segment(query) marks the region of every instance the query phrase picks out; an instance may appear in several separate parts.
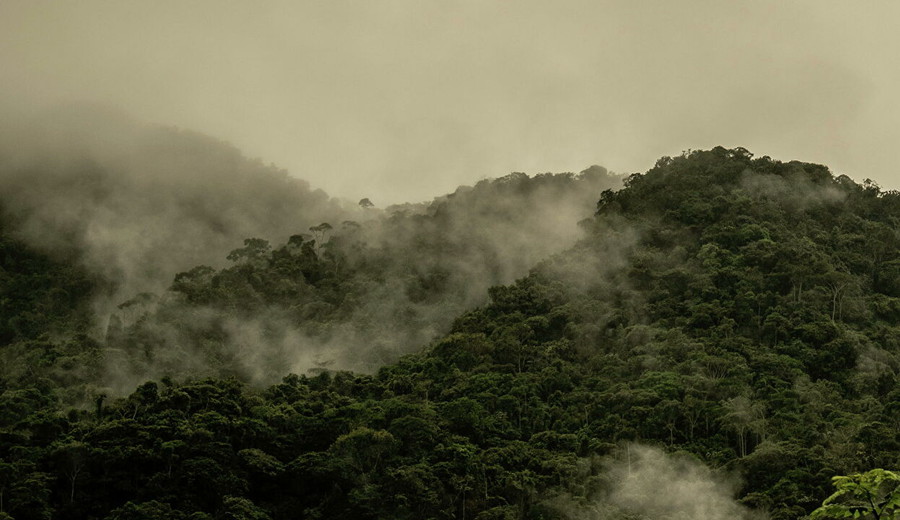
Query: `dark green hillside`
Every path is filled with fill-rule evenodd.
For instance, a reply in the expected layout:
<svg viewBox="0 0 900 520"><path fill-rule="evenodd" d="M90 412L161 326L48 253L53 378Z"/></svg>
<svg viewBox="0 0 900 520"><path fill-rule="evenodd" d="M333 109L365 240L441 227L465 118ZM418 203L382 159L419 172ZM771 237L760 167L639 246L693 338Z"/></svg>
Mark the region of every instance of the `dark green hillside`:
<svg viewBox="0 0 900 520"><path fill-rule="evenodd" d="M69 258L57 259L34 250L12 236L5 230L5 223L0 219L0 344L6 344L16 340L34 339L44 334L65 333L75 330L83 331L89 323L89 301L93 291L97 289L97 281L91 278Z"/></svg>
<svg viewBox="0 0 900 520"><path fill-rule="evenodd" d="M30 387L50 403L62 398L68 402L78 402L84 399L83 384L88 381L96 382L102 378L103 361L100 345L87 336L95 324L91 300L109 289L108 285L81 266L75 257L44 253L33 249L9 232L10 223L0 215L0 395L8 397Z"/></svg>
<svg viewBox="0 0 900 520"><path fill-rule="evenodd" d="M660 160L649 172L629 177L623 190L597 193L597 214L581 223L587 236L574 247L542 262L515 283L490 287L486 305L456 316L447 334L372 375L321 369L263 388L247 386L245 367L290 368L277 356L245 364L253 345L229 350L215 335L230 328L228 320L251 317L263 336L285 333L274 325L293 322L310 337L329 334L375 286L404 292L404 301L430 302L437 310L456 286L453 262L430 264L421 272L397 267L436 246L446 209L385 223L388 235L418 220L416 247L355 242L349 229L327 245L298 236L282 247L248 239L225 270L200 267L178 276L161 303L138 298L132 304L154 309L111 331L106 353L133 368L141 356L171 356L165 370L179 372L177 352L205 352L229 378L158 378L121 399L96 399L92 406L70 411L55 404L62 387L6 386L0 396L0 509L13 518L182 519L589 519L686 518L686 502L710 499L707 518L741 518L744 506L767 512L772 519L804 518L832 494L831 477L900 465L900 194L832 175L824 166L752 157L746 150L718 148ZM415 314L373 315L374 331L415 320ZM734 499L711 500L721 484L739 476ZM473 240L455 247L482 247L487 236L473 231ZM399 272L410 273L395 285L378 285ZM638 480L649 472L675 481ZM877 492L897 496L888 479ZM353 355L371 356L363 343ZM698 471L701 462L718 473Z"/></svg>

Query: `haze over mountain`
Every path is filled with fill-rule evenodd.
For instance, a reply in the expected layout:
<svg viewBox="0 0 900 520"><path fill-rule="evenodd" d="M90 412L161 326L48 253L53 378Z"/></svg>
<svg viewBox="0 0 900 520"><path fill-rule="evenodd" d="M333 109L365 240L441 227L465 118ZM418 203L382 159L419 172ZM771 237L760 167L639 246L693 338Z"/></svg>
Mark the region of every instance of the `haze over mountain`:
<svg viewBox="0 0 900 520"><path fill-rule="evenodd" d="M250 236L227 255L228 267L196 266L177 274L162 295L141 294L119 306L99 336L95 300L117 282L86 264L84 234L54 250L24 233L36 209L4 203L0 228L0 518L122 519L315 518L641 519L670 518L755 519L890 517L900 503L900 424L900 194L833 174L823 165L756 157L744 148L717 148L661 158L648 172L627 177L621 190L604 188L618 181L596 166L578 174L510 175L358 222L314 228L278 243ZM90 163L89 172L107 172L99 186L116 187L114 172ZM587 198L596 201L576 227L573 210ZM522 274L518 261L538 252L544 256ZM223 149L203 137L198 157ZM198 136L174 132L164 149ZM486 288L506 276L518 279ZM231 154L227 165L246 161ZM880 498L863 501L867 489Z"/></svg>
<svg viewBox="0 0 900 520"><path fill-rule="evenodd" d="M266 367L284 367L302 373L316 365L369 371L423 345L448 328L455 315L485 301L487 288L520 278L537 262L572 245L582 235L577 223L594 208L598 192L620 186L621 179L596 166L577 174L529 176L519 173L465 187L431 201L383 208L335 199L278 169L246 158L231 145L197 133L139 123L116 111L89 105L56 110L40 118L7 122L0 143L0 205L8 233L39 252L76 264L97 281L91 291L94 337L103 338L109 323L116 330L139 322L146 341L165 343L156 356L128 369L121 365L109 371L119 376L109 384L126 391L147 378L177 371L216 373L206 356L182 332L193 327L216 327L228 348L242 351L235 369L256 382L272 382L282 376ZM286 289L294 299L283 298L239 315L209 306L217 302L197 301L173 315L167 291L178 273L202 265L211 272L237 263L234 269L247 267L248 260L238 247L246 238L265 245L252 254L268 254L269 243L299 252L305 239L313 258L333 252L347 269L367 269L358 289L300 297L301 288ZM327 319L327 330L314 330L303 320ZM170 312L148 321L158 303ZM174 317L194 322L169 323ZM285 273L272 273L277 284Z"/></svg>
<svg viewBox="0 0 900 520"><path fill-rule="evenodd" d="M752 2L581 0L503 2L420 0L239 3L208 0L142 2L3 0L0 11L0 520L819 520L900 518L900 197L895 145L900 139L899 2L814 0Z"/></svg>
<svg viewBox="0 0 900 520"><path fill-rule="evenodd" d="M115 284L114 298L129 297L137 292L163 290L177 271L201 263L223 264L226 253L247 236L261 235L279 240L324 221L342 221L362 214L356 204L337 201L275 167L244 158L237 148L198 133L137 123L121 113L101 107L77 106L57 109L36 119L4 121L0 148L0 205L17 223L18 233L32 245L54 252L77 252L88 268Z"/></svg>
<svg viewBox="0 0 900 520"><path fill-rule="evenodd" d="M899 4L890 0L867 0L864 7L838 0L759 1L744 5L704 0L635 2L626 0L519 1L514 4L474 1L292 2L277 0L261 4L207 0L140 2L5 0L0 5L0 71L0 103L26 110L78 101L112 104L147 121L203 131L234 144L249 156L271 161L334 196L357 200L368 196L382 205L418 201L506 172L576 171L599 163L615 171L643 171L660 156L721 145L762 150L774 158L819 162L859 180L870 177L889 189L900 187L893 151L900 138L899 69L890 65L900 51Z"/></svg>

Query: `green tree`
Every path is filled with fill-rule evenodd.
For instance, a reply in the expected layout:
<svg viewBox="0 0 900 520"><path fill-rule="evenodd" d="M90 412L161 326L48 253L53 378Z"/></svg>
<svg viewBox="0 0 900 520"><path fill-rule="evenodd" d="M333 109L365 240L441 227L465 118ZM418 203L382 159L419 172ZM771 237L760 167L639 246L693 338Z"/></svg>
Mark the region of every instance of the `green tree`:
<svg viewBox="0 0 900 520"><path fill-rule="evenodd" d="M837 476L832 479L837 491L823 502L822 506L811 513L811 520L827 520L845 518L883 520L894 520L900 518L900 474L882 469L874 469L864 473L845 476Z"/></svg>
<svg viewBox="0 0 900 520"><path fill-rule="evenodd" d="M244 240L245 247L231 251L226 258L234 262L238 262L258 264L264 262L271 249L268 241L260 238L249 238ZM189 273L196 277L209 275L205 269L200 271Z"/></svg>

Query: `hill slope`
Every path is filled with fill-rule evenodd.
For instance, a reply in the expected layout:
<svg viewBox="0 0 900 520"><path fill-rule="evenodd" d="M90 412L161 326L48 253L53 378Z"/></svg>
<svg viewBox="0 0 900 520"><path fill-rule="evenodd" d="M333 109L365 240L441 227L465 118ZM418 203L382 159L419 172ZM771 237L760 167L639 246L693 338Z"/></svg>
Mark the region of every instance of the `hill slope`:
<svg viewBox="0 0 900 520"><path fill-rule="evenodd" d="M233 379L149 382L124 399L97 403L92 410L61 412L51 386L5 387L0 399L4 493L14 518L39 518L51 512L58 518L463 518L752 518L750 507L777 519L802 518L829 495L830 476L881 467L900 468L900 195L831 175L824 166L752 157L746 150L718 148L660 160L648 173L629 177L623 190L602 192L595 217L583 225L590 235L570 249L543 262L515 283L490 288L488 304L457 317L448 333L421 351L368 375L322 370L315 374L291 376L261 391ZM328 248L299 237L278 250L253 240L235 254L236 266L225 270L196 270L175 279L177 298L227 309L229 317L297 298L267 276L295 267L316 295L353 294L352 272L373 278L392 269L365 264L377 254L348 255L355 243L348 234ZM320 265L354 265L355 257L365 260L354 269L316 279ZM426 302L440 284L426 275L421 295ZM323 311L323 324L340 314L339 305ZM180 304L166 303L155 312L181 312ZM216 353L216 342L200 341ZM725 484L736 473L742 481Z"/></svg>
<svg viewBox="0 0 900 520"><path fill-rule="evenodd" d="M10 282L0 328L5 366L0 375L15 382L25 374L34 349L25 342L47 335L48 345L72 343L104 349L98 370L109 376L87 382L127 393L148 378L234 374L261 385L277 381L284 373L324 366L371 371L447 331L455 315L485 301L487 287L513 281L540 260L573 244L582 235L576 223L594 206L597 192L621 185L621 179L596 166L579 174L512 175L463 188L429 202L381 209L337 200L280 170L243 157L233 146L199 134L137 123L118 113L80 106L0 129L0 231L8 249ZM35 282L38 287L54 288L56 303L39 302L23 288ZM26 266L36 257L71 272L72 280L60 279L52 267ZM51 328L49 321L70 322L69 310L78 315L78 324Z"/></svg>
<svg viewBox="0 0 900 520"><path fill-rule="evenodd" d="M355 218L360 208L343 204L279 169L246 158L231 145L198 133L139 123L116 111L81 106L64 108L26 121L6 121L0 128L0 208L6 221L6 230L25 243L45 253L76 257L79 263L108 282L107 297L96 302L103 314L135 293L164 290L175 273L201 263L223 263L227 252L249 235L284 240L292 233L323 221Z"/></svg>

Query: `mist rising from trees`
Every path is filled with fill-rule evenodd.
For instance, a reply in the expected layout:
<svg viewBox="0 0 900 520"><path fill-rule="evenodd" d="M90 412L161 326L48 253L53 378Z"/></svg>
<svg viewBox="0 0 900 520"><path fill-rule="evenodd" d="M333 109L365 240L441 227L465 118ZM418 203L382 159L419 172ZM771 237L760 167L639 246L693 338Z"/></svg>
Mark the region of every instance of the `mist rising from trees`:
<svg viewBox="0 0 900 520"><path fill-rule="evenodd" d="M598 192L620 185L620 179L597 166L578 174L528 176L518 172L424 202L382 208L335 199L283 171L246 158L230 145L197 133L137 123L121 113L80 105L6 127L0 159L0 201L10 234L51 257L73 259L98 281L91 296L96 318L91 336L101 340L139 333L144 350L155 352L136 361L130 354L112 356L110 385L124 390L178 368L188 374L238 373L258 382L278 380L280 366L301 373L311 368L342 368L369 371L421 346L446 330L458 313L485 301L487 288L523 277L535 263L572 245L583 234L577 223L593 210ZM177 274L203 264L218 273L207 281L218 286L267 269L271 284L284 282L285 272L273 273L272 249L287 255L304 255L312 270L300 275L290 301L248 297L246 279L216 302L189 300L168 291ZM221 352L212 356L198 345L213 338ZM252 236L259 248L237 246ZM230 297L235 303L226 309L220 303Z"/></svg>
<svg viewBox="0 0 900 520"><path fill-rule="evenodd" d="M6 150L3 207L0 224L0 514L21 518L294 518L298 513L319 518L621 519L675 517L795 519L813 512L831 492L831 476L843 493L816 514L846 513L867 485L888 502L896 497L897 444L900 360L900 194L834 174L821 165L756 157L743 148L717 148L661 158L651 170L619 180L595 166L579 174L507 175L425 202L386 208L332 200L207 138L155 128L156 139L118 134L144 158L161 151L171 169L145 170L122 158L85 154L82 140L31 140L71 144L60 157ZM277 215L308 215L290 202L307 200L330 216L301 223L266 220L267 211L234 191L254 188L253 179L263 179L261 193ZM285 238L245 235L207 261L204 256L239 229L242 214L254 225L293 228ZM210 251L190 250L191 238L159 225L185 217ZM196 201L207 185L227 219L218 221ZM203 186L166 176L210 165ZM200 265L182 266L181 246L203 258ZM145 219L156 240L139 239ZM173 208L154 221L154 205ZM163 262L155 272L144 255Z"/></svg>

